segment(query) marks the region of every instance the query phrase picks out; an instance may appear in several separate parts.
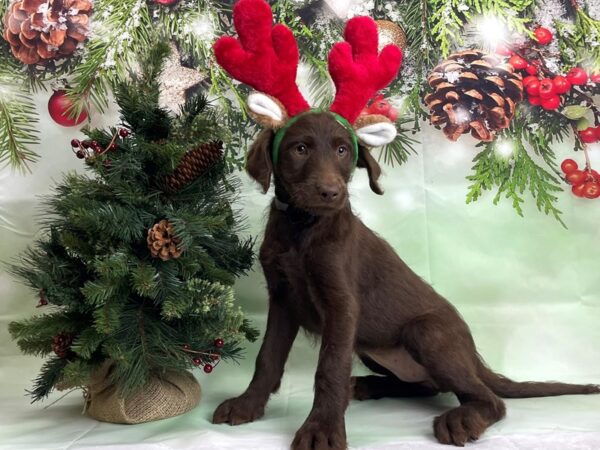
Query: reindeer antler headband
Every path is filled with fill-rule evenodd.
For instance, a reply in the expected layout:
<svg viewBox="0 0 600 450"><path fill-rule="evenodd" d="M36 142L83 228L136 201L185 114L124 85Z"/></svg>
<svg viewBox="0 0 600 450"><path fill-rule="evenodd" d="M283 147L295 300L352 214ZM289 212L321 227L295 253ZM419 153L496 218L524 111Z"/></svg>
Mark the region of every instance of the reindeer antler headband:
<svg viewBox="0 0 600 450"><path fill-rule="evenodd" d="M235 27L239 35L238 39L226 35L215 42L214 50L217 61L232 77L260 91L249 95L248 106L258 124L278 131L274 139L273 162L277 162L279 145L288 126L301 114L313 111L296 86L296 77L299 58L297 43L290 29L281 24L273 25L272 10L265 0L239 0L235 5L233 13ZM345 42L336 43L329 54L328 68L336 88L335 98L329 109L340 123L348 129L355 141L355 159L357 155L357 139L369 146L379 146L390 142L396 137L396 129L389 119L379 115L359 116L362 110L377 91L383 89L397 76L402 60L402 52L396 45L388 45L378 53L378 35L376 23L370 17L356 17L347 22L344 34Z"/></svg>

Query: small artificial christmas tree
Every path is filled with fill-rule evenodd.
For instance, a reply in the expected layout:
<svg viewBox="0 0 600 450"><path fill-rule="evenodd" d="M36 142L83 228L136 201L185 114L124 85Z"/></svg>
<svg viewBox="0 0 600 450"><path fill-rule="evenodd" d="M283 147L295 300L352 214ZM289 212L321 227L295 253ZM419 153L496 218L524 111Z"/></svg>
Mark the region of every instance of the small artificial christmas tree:
<svg viewBox="0 0 600 450"><path fill-rule="evenodd" d="M68 174L46 201L45 235L12 266L12 272L41 295L38 306L51 310L45 314L10 324L10 332L24 353L48 357L30 393L34 401L44 398L55 388L87 388L93 375L110 362L110 380L123 398L143 387L147 381L169 371L190 369L199 366L208 374L220 360L239 358L243 341L256 339L256 333L235 304L232 286L236 277L249 269L253 260L252 240L239 238L241 217L230 206L238 184L228 176L231 170L223 159L220 141L228 138L218 126L219 117L203 97L193 97L175 117L158 106L159 86L157 79L169 46L159 44L148 51L147 60L140 62L142 74L132 74L130 80L117 88L116 98L121 110L123 128L86 131L89 140L72 142L74 153L88 165L92 175Z"/></svg>

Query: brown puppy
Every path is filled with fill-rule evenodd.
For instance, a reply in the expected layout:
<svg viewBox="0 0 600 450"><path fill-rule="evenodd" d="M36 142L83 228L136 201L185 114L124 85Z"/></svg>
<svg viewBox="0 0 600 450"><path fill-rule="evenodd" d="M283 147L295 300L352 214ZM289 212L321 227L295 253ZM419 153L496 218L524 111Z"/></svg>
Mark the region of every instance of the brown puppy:
<svg viewBox="0 0 600 450"><path fill-rule="evenodd" d="M270 394L278 389L288 354L300 327L321 336L322 340L315 380L315 396L312 411L296 435L292 445L293 450L346 449L344 413L352 393L358 399L379 398L385 396L418 396L453 391L462 405L435 418L434 434L441 443L461 446L480 437L485 429L505 415L505 406L500 397L529 397L600 392L600 386L557 383L514 382L489 370L478 355L469 330L455 308L423 281L400 259L389 245L370 230L351 212L347 188L353 166L352 143L348 132L327 113L314 113L301 118L286 132L277 167L272 167L271 156L272 130L263 131L251 149L247 160L247 171L267 192L273 173L276 195L259 255L269 290L269 311L266 335L256 362L255 374L247 390L239 397L225 401L215 410L213 422L235 425L252 421L262 416ZM376 182L381 172L377 163L365 148L359 148L358 166L368 170L372 191L383 193ZM371 370L384 375L351 378L352 357L355 351Z"/></svg>

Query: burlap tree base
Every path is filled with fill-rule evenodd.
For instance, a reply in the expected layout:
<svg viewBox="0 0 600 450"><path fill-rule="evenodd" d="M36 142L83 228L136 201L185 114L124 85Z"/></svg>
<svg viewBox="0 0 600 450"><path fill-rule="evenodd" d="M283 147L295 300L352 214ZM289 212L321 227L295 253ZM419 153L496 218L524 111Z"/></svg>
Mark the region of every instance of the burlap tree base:
<svg viewBox="0 0 600 450"><path fill-rule="evenodd" d="M191 373L184 371L168 371L160 377L153 375L145 386L125 399L118 396L116 386L110 382L110 374L113 366L108 362L98 371L94 375L88 388L86 410L88 415L97 420L105 422L125 424L135 424L159 420L183 414L196 407L200 400L201 394L200 385Z"/></svg>

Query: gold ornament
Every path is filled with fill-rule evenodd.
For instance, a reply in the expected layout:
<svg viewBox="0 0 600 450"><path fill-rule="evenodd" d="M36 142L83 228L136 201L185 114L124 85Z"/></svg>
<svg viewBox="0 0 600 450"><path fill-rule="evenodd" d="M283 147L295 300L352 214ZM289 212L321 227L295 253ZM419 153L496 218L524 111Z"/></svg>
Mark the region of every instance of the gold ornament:
<svg viewBox="0 0 600 450"><path fill-rule="evenodd" d="M199 71L182 66L180 61L181 59L180 53L175 44L170 43L171 53L165 62L163 70L158 79L160 84L159 103L160 107L176 113L185 104L187 91L196 86L205 78Z"/></svg>
<svg viewBox="0 0 600 450"><path fill-rule="evenodd" d="M379 37L379 50L383 49L387 45L394 44L404 50L407 43L407 38L403 29L395 23L388 20L376 20Z"/></svg>

